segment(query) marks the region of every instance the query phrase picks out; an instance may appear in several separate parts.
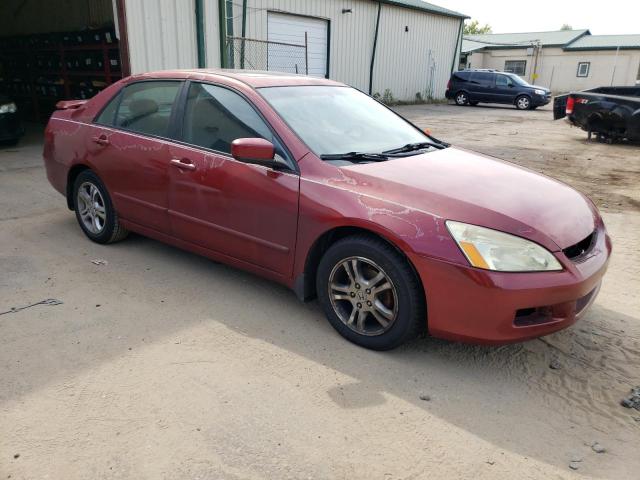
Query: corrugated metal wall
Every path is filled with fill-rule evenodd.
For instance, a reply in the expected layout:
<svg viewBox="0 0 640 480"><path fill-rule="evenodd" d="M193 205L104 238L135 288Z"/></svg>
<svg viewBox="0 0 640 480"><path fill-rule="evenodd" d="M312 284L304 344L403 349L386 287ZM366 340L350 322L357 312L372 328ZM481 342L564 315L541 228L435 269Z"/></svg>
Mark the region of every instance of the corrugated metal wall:
<svg viewBox="0 0 640 480"><path fill-rule="evenodd" d="M218 0L204 0L205 34L206 66L213 68L217 68L221 66L220 53L220 44L219 13ZM242 0L236 0L236 3L240 2Z"/></svg>
<svg viewBox="0 0 640 480"><path fill-rule="evenodd" d="M137 73L156 70L197 67L197 53L195 23L195 7L194 0L126 0L127 31L129 42L129 49L131 69L131 73Z"/></svg>
<svg viewBox="0 0 640 480"><path fill-rule="evenodd" d="M1 21L0 36L7 36L79 30L88 26L99 27L113 22L112 0L93 0L89 1L67 0L41 0L37 1L13 0L0 0L0 17Z"/></svg>
<svg viewBox="0 0 640 480"><path fill-rule="evenodd" d="M373 92L383 95L387 89L393 97L400 100L415 100L417 92L423 97L443 98L456 52L456 43L461 20L457 19L383 4L374 74ZM369 86L370 66L378 4L368 0L249 0L247 16L247 37L262 40L267 40L267 12L273 11L324 18L330 21L330 56L329 77L367 91ZM242 0L233 1L234 36L240 36L242 24ZM208 15L206 22L210 27L217 20ZM351 9L352 13L342 14L343 9ZM208 0L208 4L217 4L217 0ZM209 49L210 34L206 43Z"/></svg>
<svg viewBox="0 0 640 480"><path fill-rule="evenodd" d="M373 92L383 95L387 88L396 99L415 100L418 93L423 98L431 97L439 99L443 98L451 72L451 68L456 54L456 41L461 20L455 18L431 15L397 7L383 6L382 11L376 61L374 73Z"/></svg>
<svg viewBox="0 0 640 480"><path fill-rule="evenodd" d="M374 74L373 93L384 95L386 90L397 100L415 100L418 93L423 97L443 98L456 50L460 19L452 18L383 4ZM368 92L373 44L378 3L370 0L248 0L246 37L261 40L268 40L268 10L328 19L330 26L329 77ZM197 66L194 0L126 0L127 19L132 72L174 68L192 68ZM210 67L220 67L220 50L218 0L205 0L206 65ZM242 36L242 0L236 0L232 3L233 35ZM343 9L351 9L351 14L343 14Z"/></svg>
<svg viewBox="0 0 640 480"><path fill-rule="evenodd" d="M247 16L247 37L267 41L268 35L267 11L273 11L317 17L329 20L330 36L330 55L329 74L330 78L344 82L366 91L368 88L369 68L373 44L377 6L375 2L363 0L249 0ZM233 10L234 24L234 35L241 36L242 12L241 1L235 1ZM342 14L342 9L352 9L352 14Z"/></svg>

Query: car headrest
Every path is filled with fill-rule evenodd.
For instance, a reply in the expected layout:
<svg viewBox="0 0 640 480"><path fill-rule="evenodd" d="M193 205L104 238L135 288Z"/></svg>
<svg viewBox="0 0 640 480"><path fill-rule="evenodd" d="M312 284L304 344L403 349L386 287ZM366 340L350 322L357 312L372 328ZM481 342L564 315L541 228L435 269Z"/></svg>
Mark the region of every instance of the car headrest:
<svg viewBox="0 0 640 480"><path fill-rule="evenodd" d="M153 114L157 112L159 108L157 103L153 100L149 99L139 99L131 102L129 106L130 113L134 117L140 117L149 115Z"/></svg>

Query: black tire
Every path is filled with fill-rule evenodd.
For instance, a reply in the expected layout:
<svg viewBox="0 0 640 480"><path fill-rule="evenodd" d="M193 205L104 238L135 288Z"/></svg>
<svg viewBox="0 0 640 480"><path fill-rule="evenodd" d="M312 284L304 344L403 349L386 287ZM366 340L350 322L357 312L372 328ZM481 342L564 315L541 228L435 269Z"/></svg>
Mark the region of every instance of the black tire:
<svg viewBox="0 0 640 480"><path fill-rule="evenodd" d="M467 93L462 91L460 91L455 94L454 99L456 104L460 106L463 106L468 104L469 102L469 98Z"/></svg>
<svg viewBox="0 0 640 480"><path fill-rule="evenodd" d="M531 109L532 104L531 99L529 96L525 95L521 95L516 98L515 103L516 108L520 110L527 110Z"/></svg>
<svg viewBox="0 0 640 480"><path fill-rule="evenodd" d="M13 138L15 139L11 139L0 141L0 146L11 147L15 146L18 144L19 140L19 138Z"/></svg>
<svg viewBox="0 0 640 480"><path fill-rule="evenodd" d="M396 250L386 242L376 237L364 234L358 234L341 239L332 245L322 257L317 271L316 284L318 299L331 325L346 339L365 348L376 350L387 350L392 349L418 335L426 326L426 313L424 292L415 272L405 258ZM395 317L383 332L369 335L357 332L353 327L349 327L340 317L333 305L330 290L330 277L348 259L354 257L374 263L386 277L380 282L386 284L389 280L394 289L391 294L395 305ZM369 323L379 327L373 315L369 313L365 317ZM343 302L349 305L350 300Z"/></svg>
<svg viewBox="0 0 640 480"><path fill-rule="evenodd" d="M474 106L476 106L480 103L477 101L469 101L469 105Z"/></svg>
<svg viewBox="0 0 640 480"><path fill-rule="evenodd" d="M73 205L77 220L82 230L89 239L97 243L104 244L114 243L123 239L128 235L129 231L120 224L117 213L114 208L111 199L105 186L98 176L92 170L84 170L79 174L74 183L73 190ZM91 230L81 213L82 205L82 201L79 197L81 187L85 192L91 185L95 187L100 195L103 205L99 205L104 212L104 219L100 220L103 228L98 228L94 226L95 231Z"/></svg>

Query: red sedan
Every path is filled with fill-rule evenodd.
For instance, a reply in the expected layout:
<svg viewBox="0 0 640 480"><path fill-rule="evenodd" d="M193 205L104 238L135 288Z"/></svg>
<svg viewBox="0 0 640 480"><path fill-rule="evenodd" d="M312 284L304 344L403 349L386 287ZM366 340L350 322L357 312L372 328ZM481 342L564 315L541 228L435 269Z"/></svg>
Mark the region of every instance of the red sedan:
<svg viewBox="0 0 640 480"><path fill-rule="evenodd" d="M90 240L103 244L119 241L132 231L261 275L291 287L302 301L317 297L333 327L346 338L366 348L391 349L425 329L435 337L483 343L520 341L554 332L573 324L595 299L611 253L611 243L594 203L565 184L500 160L457 148L433 138L365 94L330 80L255 72L192 70L139 75L124 79L88 101L60 102L46 129L44 157L49 180L75 211L79 225Z"/></svg>

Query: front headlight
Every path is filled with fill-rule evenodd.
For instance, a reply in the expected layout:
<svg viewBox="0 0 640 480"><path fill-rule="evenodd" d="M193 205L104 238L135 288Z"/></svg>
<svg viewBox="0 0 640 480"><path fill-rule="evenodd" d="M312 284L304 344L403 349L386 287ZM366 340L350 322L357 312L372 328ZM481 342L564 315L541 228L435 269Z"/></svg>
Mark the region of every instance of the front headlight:
<svg viewBox="0 0 640 480"><path fill-rule="evenodd" d="M536 89L534 90L535 94L542 96L544 96L546 95L546 91L540 89Z"/></svg>
<svg viewBox="0 0 640 480"><path fill-rule="evenodd" d="M0 105L0 114L9 113L14 113L18 110L15 103L6 103L8 104L4 104Z"/></svg>
<svg viewBox="0 0 640 480"><path fill-rule="evenodd" d="M508 272L553 271L562 270L562 266L550 251L531 241L509 234L491 229L454 221L446 221L446 226L471 265L478 268L497 271Z"/></svg>

